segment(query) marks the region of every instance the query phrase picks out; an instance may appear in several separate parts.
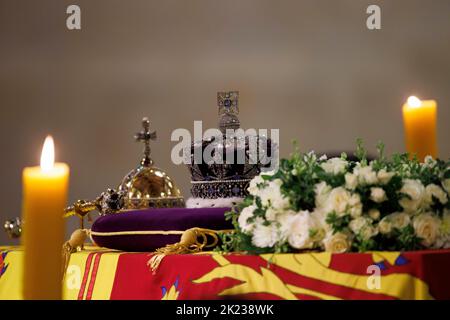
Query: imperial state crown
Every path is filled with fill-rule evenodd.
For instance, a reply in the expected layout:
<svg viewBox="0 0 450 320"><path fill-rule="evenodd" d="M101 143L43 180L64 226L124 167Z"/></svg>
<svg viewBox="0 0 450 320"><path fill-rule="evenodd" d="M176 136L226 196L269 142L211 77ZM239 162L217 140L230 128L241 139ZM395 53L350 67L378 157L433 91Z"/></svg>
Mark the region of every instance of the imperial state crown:
<svg viewBox="0 0 450 320"><path fill-rule="evenodd" d="M189 157L187 166L191 175L191 198L186 202L187 207L209 207L230 206L240 201L248 194L247 190L250 180L263 170L269 168L272 163L275 146L268 137L256 134L256 130L251 129L244 132L240 127L240 122L238 118L239 110L239 91L234 91L217 93L217 101L219 118L218 125L220 130L217 130L218 134L200 141L194 141L187 153ZM209 160L204 158L209 156Z"/></svg>

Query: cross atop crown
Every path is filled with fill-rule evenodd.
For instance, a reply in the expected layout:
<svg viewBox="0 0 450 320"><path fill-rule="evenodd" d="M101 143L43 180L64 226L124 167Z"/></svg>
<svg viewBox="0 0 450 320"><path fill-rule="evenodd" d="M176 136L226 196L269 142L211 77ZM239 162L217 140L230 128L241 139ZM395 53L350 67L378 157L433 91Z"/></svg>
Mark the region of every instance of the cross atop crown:
<svg viewBox="0 0 450 320"><path fill-rule="evenodd" d="M226 114L232 114L237 115L239 112L238 104L239 96L239 92L237 91L231 91L227 92L218 92L217 95L217 102L219 109L219 115Z"/></svg>
<svg viewBox="0 0 450 320"><path fill-rule="evenodd" d="M142 124L143 130L140 132L135 134L135 140L139 142L143 142L144 144L144 157L141 162L141 165L145 166L149 166L153 164L153 160L150 157L151 150L150 147L150 140L156 140L157 136L155 131L151 132L150 129L150 122L148 118L144 117L142 120Z"/></svg>

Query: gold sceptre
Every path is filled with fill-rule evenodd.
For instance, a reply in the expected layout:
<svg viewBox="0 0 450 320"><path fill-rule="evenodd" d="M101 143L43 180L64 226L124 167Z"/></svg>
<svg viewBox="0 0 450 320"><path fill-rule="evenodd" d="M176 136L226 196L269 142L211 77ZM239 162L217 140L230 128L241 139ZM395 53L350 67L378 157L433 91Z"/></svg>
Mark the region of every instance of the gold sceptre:
<svg viewBox="0 0 450 320"><path fill-rule="evenodd" d="M79 200L72 205L68 207L64 210L64 218L72 216L76 216L80 218L80 228L82 231L85 227L84 219L87 215L89 221L91 220L89 213L93 211L98 211L99 215L111 214L119 212L124 208L124 191L117 191L113 189L107 189L107 191L103 193L94 200L93 201Z"/></svg>
<svg viewBox="0 0 450 320"><path fill-rule="evenodd" d="M84 217L88 215L90 212L101 209L98 199L94 201L77 200L72 206L67 207L64 211L64 218L69 217L75 215L79 217L80 219L80 228L84 230Z"/></svg>

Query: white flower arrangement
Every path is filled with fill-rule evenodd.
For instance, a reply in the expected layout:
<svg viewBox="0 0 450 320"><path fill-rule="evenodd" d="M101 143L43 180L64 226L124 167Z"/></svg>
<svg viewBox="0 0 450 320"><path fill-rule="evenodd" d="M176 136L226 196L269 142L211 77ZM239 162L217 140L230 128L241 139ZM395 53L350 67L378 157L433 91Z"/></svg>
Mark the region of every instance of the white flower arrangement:
<svg viewBox="0 0 450 320"><path fill-rule="evenodd" d="M297 250L323 250L333 252L341 252L377 250L415 250L433 248L450 248L450 163L428 157L421 163L415 159L410 160L407 154L396 155L390 160L386 159L383 153L383 144L378 146L379 158L370 162L366 158L366 152L358 142L357 161L350 161L345 154L338 158L317 157L313 152L306 154L294 153L290 159L283 159L278 172L262 173L251 181L248 189L249 195L242 204L227 214L232 219L236 230L233 234L223 235L223 251L246 251L251 253L274 252L289 252Z"/></svg>

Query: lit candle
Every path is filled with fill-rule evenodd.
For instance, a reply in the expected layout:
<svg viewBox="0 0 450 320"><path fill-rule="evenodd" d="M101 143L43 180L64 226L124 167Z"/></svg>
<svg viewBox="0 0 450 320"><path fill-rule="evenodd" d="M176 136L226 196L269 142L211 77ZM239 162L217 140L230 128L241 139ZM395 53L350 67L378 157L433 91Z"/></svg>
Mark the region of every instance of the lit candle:
<svg viewBox="0 0 450 320"><path fill-rule="evenodd" d="M28 167L23 170L23 207L24 229L23 233L24 257L24 299L62 299L62 258L61 253L65 235L65 229L63 217L63 210L66 205L69 173L69 167L63 163L54 163L54 145L52 137L48 136L45 141L42 152L40 167Z"/></svg>
<svg viewBox="0 0 450 320"><path fill-rule="evenodd" d="M420 161L424 160L425 156L430 155L435 158L437 157L436 119L437 110L436 101L432 100L424 100L422 101L416 97L411 96L403 106L403 115L405 132L406 148L408 153L412 156L416 155Z"/></svg>

